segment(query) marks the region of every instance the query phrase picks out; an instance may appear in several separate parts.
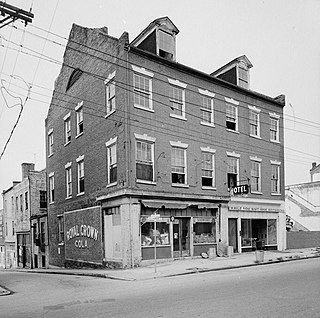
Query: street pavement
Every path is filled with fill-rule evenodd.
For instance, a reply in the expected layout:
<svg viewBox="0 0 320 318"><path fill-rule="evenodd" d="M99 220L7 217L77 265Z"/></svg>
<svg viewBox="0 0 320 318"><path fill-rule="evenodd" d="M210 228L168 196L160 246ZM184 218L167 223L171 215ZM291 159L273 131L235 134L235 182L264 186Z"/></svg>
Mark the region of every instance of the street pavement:
<svg viewBox="0 0 320 318"><path fill-rule="evenodd" d="M79 269L73 268L61 268L53 267L45 269L7 269L3 271L12 271L68 275L89 276L129 281L138 281L198 273L254 266L262 266L274 263L294 261L301 259L320 257L320 247L315 248L299 249L294 249L282 251L259 251L235 254L228 256L208 258L196 257L189 257L181 259L157 260L156 264L153 260L142 262L142 266L136 268L124 269L99 269L83 268ZM0 286L0 296L9 294L11 292Z"/></svg>

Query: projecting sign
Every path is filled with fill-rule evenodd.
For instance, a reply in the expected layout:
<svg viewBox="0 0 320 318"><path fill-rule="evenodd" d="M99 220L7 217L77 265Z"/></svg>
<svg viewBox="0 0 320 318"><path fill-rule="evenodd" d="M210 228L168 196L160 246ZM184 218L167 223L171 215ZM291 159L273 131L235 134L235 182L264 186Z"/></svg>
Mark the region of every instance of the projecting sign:
<svg viewBox="0 0 320 318"><path fill-rule="evenodd" d="M248 194L249 192L249 186L247 185L240 185L242 186L237 186L233 188L233 191L234 195L244 194Z"/></svg>

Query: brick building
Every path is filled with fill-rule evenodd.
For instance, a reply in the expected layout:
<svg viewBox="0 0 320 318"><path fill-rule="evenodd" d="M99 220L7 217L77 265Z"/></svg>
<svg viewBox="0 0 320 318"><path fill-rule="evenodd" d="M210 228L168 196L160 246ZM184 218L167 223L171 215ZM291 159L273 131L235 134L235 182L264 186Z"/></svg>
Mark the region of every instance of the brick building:
<svg viewBox="0 0 320 318"><path fill-rule="evenodd" d="M176 62L176 36L180 32L168 17L155 20L130 43L128 33L124 32L119 39L109 36L107 28L91 29L73 25L64 56L64 62L57 80L46 120L47 150L49 243L51 264L61 266L86 263L96 266L111 266L120 267L137 266L144 260L153 259L155 240L158 258L196 256L219 244L233 246L234 251L241 252L252 250L254 239L262 239L268 248L285 249L284 177L283 120L284 95L272 98L250 90L250 69L252 65L246 56L238 57L210 75Z"/></svg>
<svg viewBox="0 0 320 318"><path fill-rule="evenodd" d="M48 257L47 212L46 189L46 171L34 171L34 163L22 163L22 181L17 182L13 182L13 186L3 192L4 212L3 212L5 256L4 263L5 268L18 267L22 267L35 268L40 267L44 268L48 266Z"/></svg>

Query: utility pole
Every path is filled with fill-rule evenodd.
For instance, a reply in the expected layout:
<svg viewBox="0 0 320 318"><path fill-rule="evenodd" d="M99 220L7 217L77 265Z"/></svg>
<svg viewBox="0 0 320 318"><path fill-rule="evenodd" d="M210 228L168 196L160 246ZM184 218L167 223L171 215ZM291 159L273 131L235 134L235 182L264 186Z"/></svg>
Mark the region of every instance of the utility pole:
<svg viewBox="0 0 320 318"><path fill-rule="evenodd" d="M0 13L3 18L0 21L0 29L5 26L19 19L25 22L25 26L28 23L32 23L32 18L34 18L34 14L31 13L14 6L8 4L2 1L0 1Z"/></svg>

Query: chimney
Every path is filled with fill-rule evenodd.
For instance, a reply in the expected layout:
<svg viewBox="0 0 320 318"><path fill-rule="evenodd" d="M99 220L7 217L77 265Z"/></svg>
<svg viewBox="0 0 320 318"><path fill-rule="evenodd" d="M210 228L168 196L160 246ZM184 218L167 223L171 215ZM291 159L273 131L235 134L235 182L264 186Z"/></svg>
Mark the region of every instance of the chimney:
<svg viewBox="0 0 320 318"><path fill-rule="evenodd" d="M23 180L28 177L30 171L34 171L35 167L35 164L33 163L22 163L22 180Z"/></svg>
<svg viewBox="0 0 320 318"><path fill-rule="evenodd" d="M310 170L313 170L316 166L316 162L313 162L312 165L312 169Z"/></svg>

